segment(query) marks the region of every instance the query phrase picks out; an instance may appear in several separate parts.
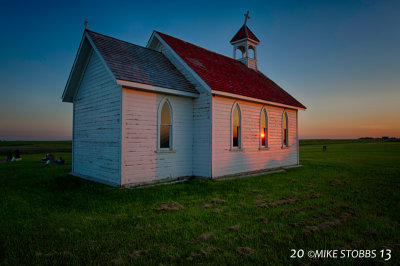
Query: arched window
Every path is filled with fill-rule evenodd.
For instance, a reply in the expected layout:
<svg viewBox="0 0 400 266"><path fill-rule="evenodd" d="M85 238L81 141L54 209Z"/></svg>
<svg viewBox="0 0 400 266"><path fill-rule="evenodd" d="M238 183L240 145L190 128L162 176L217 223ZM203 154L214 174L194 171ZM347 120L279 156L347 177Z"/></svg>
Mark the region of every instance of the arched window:
<svg viewBox="0 0 400 266"><path fill-rule="evenodd" d="M236 48L235 53L235 59L238 59L236 58L240 59L244 57L245 55L245 48L246 47L240 46Z"/></svg>
<svg viewBox="0 0 400 266"><path fill-rule="evenodd" d="M162 104L161 110L159 116L160 116L159 121L159 148L162 149L171 149L172 147L172 116L171 107L168 100L166 100L160 103Z"/></svg>
<svg viewBox="0 0 400 266"><path fill-rule="evenodd" d="M282 142L284 147L288 147L289 146L288 133L288 119L287 114L285 111L283 115L282 128Z"/></svg>
<svg viewBox="0 0 400 266"><path fill-rule="evenodd" d="M232 114L232 147L235 148L241 148L241 116L239 106L237 103L234 107Z"/></svg>
<svg viewBox="0 0 400 266"><path fill-rule="evenodd" d="M249 46L248 49L248 57L254 59L255 59L255 48L253 46Z"/></svg>
<svg viewBox="0 0 400 266"><path fill-rule="evenodd" d="M263 148L267 148L268 146L268 117L265 108L263 108L261 112L260 119L260 147Z"/></svg>

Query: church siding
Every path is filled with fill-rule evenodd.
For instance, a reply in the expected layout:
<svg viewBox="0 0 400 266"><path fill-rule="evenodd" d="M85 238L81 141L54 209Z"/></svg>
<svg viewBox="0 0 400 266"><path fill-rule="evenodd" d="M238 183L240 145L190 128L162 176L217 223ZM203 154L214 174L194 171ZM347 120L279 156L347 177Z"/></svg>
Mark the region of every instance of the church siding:
<svg viewBox="0 0 400 266"><path fill-rule="evenodd" d="M211 94L211 90L204 85L205 84L182 60L169 49L161 46L160 50L180 72L184 75L187 80L195 86L196 90L200 93L198 98L194 99L193 108L193 154L192 159L193 171L193 175L199 177L211 177L211 164L212 166L211 157L212 144L211 141L211 123L212 125L211 110L212 101Z"/></svg>
<svg viewBox="0 0 400 266"><path fill-rule="evenodd" d="M79 88L77 94L74 99L73 111L74 115L73 126L73 174L82 177L96 180L100 182L115 185L120 185L120 174L121 120L121 87L115 84L115 82L98 55L94 52L91 54Z"/></svg>
<svg viewBox="0 0 400 266"><path fill-rule="evenodd" d="M147 92L133 89L123 88L122 127L122 159L121 163L122 171L122 185L152 182L168 178L172 179L185 176L192 176L193 132L193 100L192 98L167 95L159 93ZM158 110L160 103L166 96L172 106L173 126L173 152L157 152Z"/></svg>
<svg viewBox="0 0 400 266"><path fill-rule="evenodd" d="M236 100L223 97L213 96L213 151L212 155L213 159L212 169L214 177L238 173L278 167L298 165L297 110L290 109L286 109L279 107L269 106L240 100L236 101L239 104L241 112L242 142L242 151L231 151L231 110ZM268 121L269 149L259 149L259 136L260 132L259 128L261 108L265 106L268 116ZM282 148L282 116L284 111L287 111L289 122L289 148Z"/></svg>

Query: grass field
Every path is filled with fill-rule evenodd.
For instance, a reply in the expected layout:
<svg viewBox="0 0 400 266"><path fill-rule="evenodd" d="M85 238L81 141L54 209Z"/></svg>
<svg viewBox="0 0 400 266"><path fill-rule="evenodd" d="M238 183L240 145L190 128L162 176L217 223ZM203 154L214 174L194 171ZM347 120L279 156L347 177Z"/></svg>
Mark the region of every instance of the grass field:
<svg viewBox="0 0 400 266"><path fill-rule="evenodd" d="M322 152L323 141L300 146L301 167L280 173L222 182L213 182L209 180L192 180L185 183L137 189L114 188L69 176L71 156L70 152L54 152L58 156L62 156L68 161L66 166L58 166L39 164L44 151L22 153L22 162L0 163L0 265L33 264L47 265L68 264L224 264L237 265L262 264L306 264L310 263L343 264L361 264L382 262L379 249L391 249L389 264L400 264L400 143L329 142L327 152ZM377 259L307 259L307 251L319 249L377 250ZM306 252L303 258L290 258L292 249L302 249Z"/></svg>

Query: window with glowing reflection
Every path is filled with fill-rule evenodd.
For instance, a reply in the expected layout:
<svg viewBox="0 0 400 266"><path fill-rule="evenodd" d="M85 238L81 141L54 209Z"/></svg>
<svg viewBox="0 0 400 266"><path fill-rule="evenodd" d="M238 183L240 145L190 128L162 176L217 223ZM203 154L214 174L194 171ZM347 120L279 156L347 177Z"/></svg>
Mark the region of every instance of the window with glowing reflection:
<svg viewBox="0 0 400 266"><path fill-rule="evenodd" d="M286 111L283 116L283 124L282 128L283 128L282 132L283 142L283 146L287 147L289 146L288 143L288 119Z"/></svg>
<svg viewBox="0 0 400 266"><path fill-rule="evenodd" d="M260 122L260 144L262 148L267 148L268 146L268 119L267 114L265 109L263 109L261 113Z"/></svg>
<svg viewBox="0 0 400 266"><path fill-rule="evenodd" d="M241 146L241 123L240 110L238 105L236 105L233 111L232 116L232 147L236 148L240 148Z"/></svg>
<svg viewBox="0 0 400 266"><path fill-rule="evenodd" d="M171 148L172 140L172 121L170 105L169 104L166 100L163 104L161 111L161 116L159 130L159 144L161 149Z"/></svg>

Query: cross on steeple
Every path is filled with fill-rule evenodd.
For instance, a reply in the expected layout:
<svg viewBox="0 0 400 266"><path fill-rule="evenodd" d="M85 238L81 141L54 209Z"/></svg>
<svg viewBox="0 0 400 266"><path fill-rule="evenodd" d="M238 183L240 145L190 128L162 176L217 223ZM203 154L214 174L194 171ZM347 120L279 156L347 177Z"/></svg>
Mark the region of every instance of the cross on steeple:
<svg viewBox="0 0 400 266"><path fill-rule="evenodd" d="M244 14L245 18L244 26L245 25L246 25L248 19L250 19L249 12L248 10L246 14Z"/></svg>
<svg viewBox="0 0 400 266"><path fill-rule="evenodd" d="M88 21L86 19L84 22L85 27L86 31L88 28L87 27Z"/></svg>

